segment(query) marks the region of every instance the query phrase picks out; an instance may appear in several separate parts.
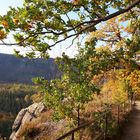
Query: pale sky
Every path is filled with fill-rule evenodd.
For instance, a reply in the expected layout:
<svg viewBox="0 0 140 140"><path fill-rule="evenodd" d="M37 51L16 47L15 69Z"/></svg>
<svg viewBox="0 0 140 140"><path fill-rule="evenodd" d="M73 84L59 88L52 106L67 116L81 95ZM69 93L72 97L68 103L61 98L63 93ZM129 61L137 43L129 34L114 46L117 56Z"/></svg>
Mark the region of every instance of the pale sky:
<svg viewBox="0 0 140 140"><path fill-rule="evenodd" d="M61 56L62 52L64 52L65 51L67 55L73 56L78 52L75 50L78 50L74 47L73 47L66 49L67 46L69 46L71 41L65 41L65 42L59 45L60 46L55 46L55 48L53 50L49 52L51 58L52 57ZM0 15L2 15L6 14L7 9L8 11L9 6L13 7L22 6L23 2L23 0L3 0L5 1L1 2L0 7ZM9 46L0 46L0 53L14 54L13 53L13 49L16 48L18 50L22 50L18 47L17 47L13 46L15 47ZM13 41L9 38L7 39L10 40L11 43Z"/></svg>
<svg viewBox="0 0 140 140"><path fill-rule="evenodd" d="M7 9L8 11L9 6L15 7L20 6L22 6L23 2L23 0L3 0L0 5L0 14L3 14L1 15L6 14Z"/></svg>

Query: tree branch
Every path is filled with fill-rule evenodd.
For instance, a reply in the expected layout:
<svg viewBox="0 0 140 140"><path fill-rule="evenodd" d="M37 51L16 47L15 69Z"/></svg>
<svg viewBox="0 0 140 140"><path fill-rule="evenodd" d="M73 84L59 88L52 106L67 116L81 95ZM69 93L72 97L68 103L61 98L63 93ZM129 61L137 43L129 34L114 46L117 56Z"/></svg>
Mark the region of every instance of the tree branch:
<svg viewBox="0 0 140 140"><path fill-rule="evenodd" d="M61 32L56 32L52 30L48 31L40 32L36 32L33 34L44 34L51 33L55 35L64 35L62 34L67 33L71 31L76 30L76 29L81 27L82 26L84 27L79 31L75 32L77 33L71 34L65 38L59 40L54 43L55 44L50 45L50 47L52 47L61 42L66 40L66 39L70 38L74 36L77 36L81 34L85 31L98 24L101 22L103 22L113 18L126 12L127 12L140 3L140 0L135 0L132 4L125 8L120 10L105 17L100 18L96 20L95 19L93 20L82 22L71 28L63 31ZM25 39L18 43L10 43L0 44L1 45L18 45L28 39L27 37L26 39Z"/></svg>
<svg viewBox="0 0 140 140"><path fill-rule="evenodd" d="M114 13L103 18L101 18L97 20L86 21L74 27L76 28L82 25L83 24L87 23L91 23L91 24L87 26L83 29L77 33L73 34L70 35L63 39L58 41L59 42L55 42L55 43L49 47L52 47L61 42L71 37L76 36L80 34L84 31L85 31L93 26L97 25L98 24L103 21L106 21L113 18L126 12L127 12L140 3L140 0L137 0L130 5L124 9L122 9Z"/></svg>

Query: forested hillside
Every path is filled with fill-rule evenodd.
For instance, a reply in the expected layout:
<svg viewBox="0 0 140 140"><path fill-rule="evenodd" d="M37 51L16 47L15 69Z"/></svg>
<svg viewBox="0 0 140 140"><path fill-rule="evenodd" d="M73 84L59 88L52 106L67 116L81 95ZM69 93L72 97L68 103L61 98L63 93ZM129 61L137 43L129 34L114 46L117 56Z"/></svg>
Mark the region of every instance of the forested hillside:
<svg viewBox="0 0 140 140"><path fill-rule="evenodd" d="M49 80L52 79L54 79L57 75L59 78L60 74L57 69L57 67L54 62L54 59L51 58L47 60L40 59L36 59L32 60L27 58L18 58L12 55L4 54L0 54L0 83L31 83L31 79L34 77L40 77L40 76L44 77Z"/></svg>
<svg viewBox="0 0 140 140"><path fill-rule="evenodd" d="M9 135L10 135L13 122L17 114L21 109L26 107L30 105L32 102L32 98L31 96L37 92L37 90L34 86L19 84L0 84L0 138L7 138L8 140Z"/></svg>

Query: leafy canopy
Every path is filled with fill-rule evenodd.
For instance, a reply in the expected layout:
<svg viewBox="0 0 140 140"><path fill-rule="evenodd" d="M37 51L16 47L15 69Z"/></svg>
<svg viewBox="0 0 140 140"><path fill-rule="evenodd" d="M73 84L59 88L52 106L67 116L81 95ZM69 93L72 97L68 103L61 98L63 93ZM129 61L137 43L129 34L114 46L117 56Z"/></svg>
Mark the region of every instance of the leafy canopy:
<svg viewBox="0 0 140 140"><path fill-rule="evenodd" d="M6 15L0 17L0 38L3 42L0 44L18 45L24 47L28 47L32 50L26 54L29 57L34 57L36 52L40 52L40 57L48 58L48 53L46 52L56 45L59 44L67 39L72 38L74 39L80 36L88 34L88 33L96 30L95 25L129 11L134 7L139 7L140 0L131 1L127 0L88 0L25 0L23 6L23 7L14 8L10 8ZM16 41L12 43L8 43L3 40L8 37L8 33L12 31L15 40ZM19 51L15 51L18 56ZM116 11L114 13L113 7ZM131 15L128 16L131 18Z"/></svg>
<svg viewBox="0 0 140 140"><path fill-rule="evenodd" d="M49 58L48 51L50 49L64 41L71 38L73 39L72 43L75 43L75 39L85 36L88 38L85 40L84 49L80 45L80 41L78 44L81 47L79 51L78 55L73 58L70 58L63 53L63 58L57 58L56 60L59 64L60 69L63 73L63 78L49 81L39 78L35 80L35 82L41 84L42 93L46 93L45 98L47 106L51 108L55 111L55 118L58 119L66 116L77 120L84 109L84 104L92 100L92 94L101 92L99 88L104 84L106 79L104 77L107 72L113 69L128 69L132 71L139 68L134 59L135 54L140 50L139 28L140 23L139 16L139 6L140 0L135 0L133 1L127 0L65 0L25 0L23 7L11 8L6 15L0 17L0 37L2 44L13 45L18 45L22 47L27 47L31 48L31 52L27 52L26 56L34 58L38 52L40 57ZM6 43L5 40L11 32L15 40L15 43ZM116 81L116 86L118 83L118 88L120 93L119 97L122 98L124 88L119 81ZM98 48L95 47L98 40L105 41L104 45ZM122 22L131 23L130 26L124 27L120 27ZM114 96L117 103L118 99L115 91ZM111 81L112 92L115 87ZM97 27L97 26L100 23L105 26ZM123 31L127 33L127 37L125 37ZM16 51L16 54L19 55L20 51ZM120 19L117 19L119 15L121 15ZM124 98L123 103L126 96L123 96Z"/></svg>

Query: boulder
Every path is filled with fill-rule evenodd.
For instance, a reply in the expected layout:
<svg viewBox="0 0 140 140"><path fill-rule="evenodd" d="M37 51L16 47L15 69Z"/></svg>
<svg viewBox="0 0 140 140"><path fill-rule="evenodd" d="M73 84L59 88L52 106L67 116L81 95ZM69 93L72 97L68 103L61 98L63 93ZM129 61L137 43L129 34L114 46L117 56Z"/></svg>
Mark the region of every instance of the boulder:
<svg viewBox="0 0 140 140"><path fill-rule="evenodd" d="M27 108L21 110L18 114L16 118L12 127L12 133L9 139L12 140L19 140L18 135L18 133L22 128L26 122L27 123L28 123L37 118L44 112L48 110L47 109L45 105L41 102L39 103L35 103L30 106Z"/></svg>

